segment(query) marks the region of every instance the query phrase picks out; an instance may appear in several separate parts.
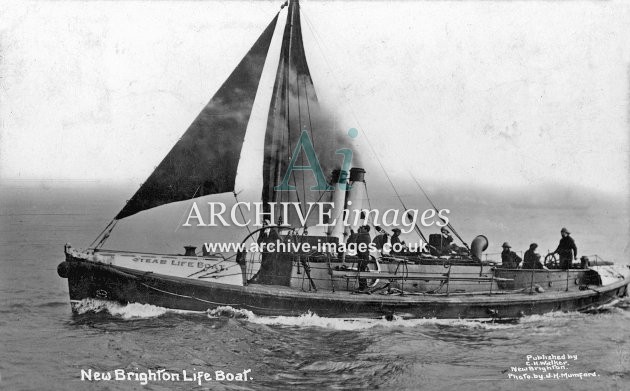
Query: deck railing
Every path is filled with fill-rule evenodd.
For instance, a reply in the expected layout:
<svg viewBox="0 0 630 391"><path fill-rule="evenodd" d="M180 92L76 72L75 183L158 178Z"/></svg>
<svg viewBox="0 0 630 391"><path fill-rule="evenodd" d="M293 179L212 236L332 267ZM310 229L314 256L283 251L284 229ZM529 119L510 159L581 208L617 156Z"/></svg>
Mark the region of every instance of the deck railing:
<svg viewBox="0 0 630 391"><path fill-rule="evenodd" d="M357 256L347 256L344 261L330 254L287 254L288 259L294 263L291 287L302 287L303 291L329 290L334 292L340 288L339 283L345 280L345 290L356 290L359 285L359 280L366 279L371 283L369 290L376 291L386 287L389 291L398 290L402 294L442 294L449 295L455 293L488 294L490 295L516 291L533 294L537 291L541 292L550 288L557 290L569 291L574 273L577 286L581 284L581 277L573 270L551 270L552 274L545 270L532 269L528 279L523 282L523 274L520 274L518 286L513 285L514 278L509 272L502 278L497 277L491 265L485 265L482 274L479 269L466 271L467 267L462 263L450 263L448 259L443 259L443 270L432 270L416 271L412 266L420 264L403 258L387 257L388 261L380 263L382 271L376 273L373 259L370 264L371 271L358 271ZM258 253L248 254L246 273L248 281L260 267L262 255ZM307 268L310 272L310 277L305 274ZM602 259L595 255L591 255L596 259Z"/></svg>

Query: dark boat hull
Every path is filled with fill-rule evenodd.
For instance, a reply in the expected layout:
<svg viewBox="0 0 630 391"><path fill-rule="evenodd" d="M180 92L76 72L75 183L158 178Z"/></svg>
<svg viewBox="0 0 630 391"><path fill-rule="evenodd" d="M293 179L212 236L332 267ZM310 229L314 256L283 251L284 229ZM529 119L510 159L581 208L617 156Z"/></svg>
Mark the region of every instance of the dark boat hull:
<svg viewBox="0 0 630 391"><path fill-rule="evenodd" d="M122 303L140 303L181 310L204 311L224 306L249 310L258 315L279 315L296 316L309 312L328 317L366 317L399 316L405 318L440 318L511 319L534 314L541 314L554 311L578 311L589 310L627 294L628 279L603 287L594 287L580 291L537 294L517 293L431 295L365 294L354 294L350 292L306 292L282 286L255 285L239 286L167 276L88 261L67 255L66 261L59 265L59 274L68 279L70 299L76 301L91 299L111 300Z"/></svg>

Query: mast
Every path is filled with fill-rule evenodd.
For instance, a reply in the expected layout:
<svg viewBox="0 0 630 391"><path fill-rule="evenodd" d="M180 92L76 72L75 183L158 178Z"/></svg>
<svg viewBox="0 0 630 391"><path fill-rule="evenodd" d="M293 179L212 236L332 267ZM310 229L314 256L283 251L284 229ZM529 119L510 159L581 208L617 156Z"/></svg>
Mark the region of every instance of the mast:
<svg viewBox="0 0 630 391"><path fill-rule="evenodd" d="M283 222L296 226L301 225L295 213L290 210L287 216L282 216L283 209L277 203L293 202L299 205L303 216L307 211L309 202L329 201L332 196L331 192L321 190L322 177L316 178L315 172L308 167L317 167L325 178L325 182L330 183L333 169L340 168L341 162L335 152L342 145L350 143L333 126L334 113L329 112L319 104L314 84L308 64L302 34L299 1L290 1L273 92L265 138L265 153L262 172L263 180L262 199L264 212L269 214L273 211L273 215L282 217ZM277 190L281 183L287 185L292 190ZM312 215L306 225L311 225L318 219ZM314 154L306 150L312 147ZM302 145L305 141L310 145Z"/></svg>

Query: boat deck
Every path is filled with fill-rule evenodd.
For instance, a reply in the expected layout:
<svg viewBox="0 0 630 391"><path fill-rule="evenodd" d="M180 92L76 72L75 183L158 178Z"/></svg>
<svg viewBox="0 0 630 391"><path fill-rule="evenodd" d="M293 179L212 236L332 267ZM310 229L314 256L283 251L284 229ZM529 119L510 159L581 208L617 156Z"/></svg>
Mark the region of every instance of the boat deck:
<svg viewBox="0 0 630 391"><path fill-rule="evenodd" d="M511 319L531 314L538 314L554 311L586 310L624 295L629 281L626 276L611 284L604 286L588 285L581 290L533 292L523 289L517 291L432 293L408 292L390 288L386 285L373 288L372 292L357 292L350 290L335 290L313 289L307 284L305 289L280 285L249 284L244 286L223 283L210 280L171 276L74 258L69 254L59 274L68 278L71 300L92 298L157 305L161 307L200 311L229 307L250 310L257 314L295 316L310 312L329 317L361 317L398 316L405 318L492 318Z"/></svg>

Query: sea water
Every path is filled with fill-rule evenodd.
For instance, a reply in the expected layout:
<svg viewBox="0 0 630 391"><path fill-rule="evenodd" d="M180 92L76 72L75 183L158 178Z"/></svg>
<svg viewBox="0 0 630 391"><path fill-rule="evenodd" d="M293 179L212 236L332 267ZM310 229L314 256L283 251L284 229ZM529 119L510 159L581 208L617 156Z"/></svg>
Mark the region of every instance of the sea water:
<svg viewBox="0 0 630 391"><path fill-rule="evenodd" d="M221 390L249 389L258 390L363 389L456 390L460 389L513 390L617 390L630 389L630 300L620 300L591 314L570 312L530 316L512 323L484 323L470 320L330 319L310 312L297 317L268 317L228 307L202 312L177 311L136 303L125 305L88 299L80 303L77 314L71 314L66 280L57 276L56 267L63 259L63 244L68 241L79 247L88 245L118 209L127 193L108 187L46 187L29 185L1 189L0 245L0 390L168 390L172 389ZM529 241L522 235L537 235L533 206L509 206L494 214L490 207L459 216L461 234L485 233L495 245L505 240ZM607 257L624 262L623 238L615 238L615 232L627 232L627 217L613 218L593 210L583 211L569 223L580 231L592 226L592 234L576 238L578 245L594 250L598 242ZM544 222L566 221L570 211L562 208L546 208ZM502 222L488 226L486 232L475 231L489 221ZM501 228L513 220L516 232ZM457 225L457 212L452 222Z"/></svg>

